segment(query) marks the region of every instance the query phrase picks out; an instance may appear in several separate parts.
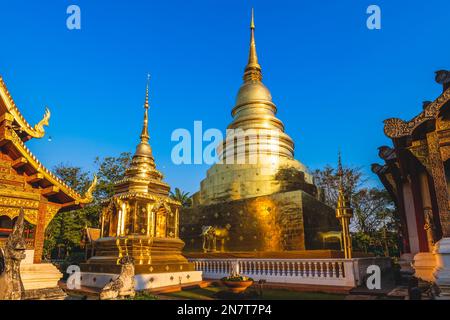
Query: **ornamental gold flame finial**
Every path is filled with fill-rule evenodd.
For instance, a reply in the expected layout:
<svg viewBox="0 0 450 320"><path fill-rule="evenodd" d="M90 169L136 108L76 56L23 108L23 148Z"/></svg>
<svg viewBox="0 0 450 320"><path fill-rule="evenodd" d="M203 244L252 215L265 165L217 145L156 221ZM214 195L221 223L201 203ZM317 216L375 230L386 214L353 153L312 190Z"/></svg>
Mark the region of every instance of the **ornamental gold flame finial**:
<svg viewBox="0 0 450 320"><path fill-rule="evenodd" d="M98 180L97 175L94 174L93 179L84 196L84 200L85 199L90 202L91 201L93 200L93 192L94 192L97 185Z"/></svg>
<svg viewBox="0 0 450 320"><path fill-rule="evenodd" d="M147 77L147 82L145 99L144 108L145 110L144 115L144 119L142 132L140 136L141 140L141 143L148 143L149 139L148 128L148 119L149 99L149 88L150 74L148 74Z"/></svg>
<svg viewBox="0 0 450 320"><path fill-rule="evenodd" d="M252 7L251 21L250 25L251 35L250 43L249 56L248 63L245 69L244 76L244 82L253 81L262 81L262 72L261 67L259 64L256 49L255 34L254 11Z"/></svg>
<svg viewBox="0 0 450 320"><path fill-rule="evenodd" d="M343 178L344 172L342 166L341 156L341 152L339 150L338 159L338 170L339 182L338 197L336 211L336 218L340 221L342 229L343 245L344 255L346 259L350 259L352 256L352 242L349 228L350 224L350 220L353 215L353 210L351 207L350 201L345 192L343 182Z"/></svg>
<svg viewBox="0 0 450 320"><path fill-rule="evenodd" d="M48 107L46 107L44 115L41 121L35 125L34 130L40 134L40 136L42 136L46 133L45 132L44 126L48 126L51 115L51 113Z"/></svg>

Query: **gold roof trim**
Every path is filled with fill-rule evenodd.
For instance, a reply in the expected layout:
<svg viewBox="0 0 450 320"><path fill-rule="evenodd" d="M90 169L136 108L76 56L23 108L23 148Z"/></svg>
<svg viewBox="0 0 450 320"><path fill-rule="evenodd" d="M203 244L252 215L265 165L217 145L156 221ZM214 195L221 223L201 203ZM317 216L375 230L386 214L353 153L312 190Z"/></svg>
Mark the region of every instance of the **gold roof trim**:
<svg viewBox="0 0 450 320"><path fill-rule="evenodd" d="M0 96L3 100L8 111L14 118L14 120L18 123L19 127L18 130L26 132L30 136L34 138L41 138L45 135L45 131L44 126L49 126L49 120L51 115L50 110L46 108L42 120L38 122L35 126L31 126L26 120L19 110L15 103L4 82L2 77L0 75Z"/></svg>
<svg viewBox="0 0 450 320"><path fill-rule="evenodd" d="M181 203L167 196L160 196L152 194L139 192L124 192L126 193L122 193L114 195L113 198L123 199L127 199L131 197L138 197L152 200L157 201L161 201L172 204L181 206Z"/></svg>
<svg viewBox="0 0 450 320"><path fill-rule="evenodd" d="M43 174L44 178L54 185L58 186L62 192L73 198L75 202L82 204L90 203L93 199L93 191L97 183L97 178L95 175L92 182L86 193L83 196L79 194L65 183L63 180L58 177L43 165L32 153L20 138L14 130L10 130L12 143L14 144L19 151L26 159L31 166L39 173Z"/></svg>

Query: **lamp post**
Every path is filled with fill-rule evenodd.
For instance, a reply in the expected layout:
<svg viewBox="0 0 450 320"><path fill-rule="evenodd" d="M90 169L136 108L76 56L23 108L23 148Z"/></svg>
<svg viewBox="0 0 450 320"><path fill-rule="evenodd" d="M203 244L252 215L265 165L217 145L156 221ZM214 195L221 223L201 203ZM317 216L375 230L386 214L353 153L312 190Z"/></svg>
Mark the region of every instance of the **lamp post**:
<svg viewBox="0 0 450 320"><path fill-rule="evenodd" d="M352 244L349 227L350 223L350 220L353 216L353 209L351 208L351 204L345 192L343 184L343 172L340 153L339 152L338 167L339 185L338 194L338 198L336 210L336 218L340 221L342 229L343 245L344 249L344 253L345 259L352 259Z"/></svg>

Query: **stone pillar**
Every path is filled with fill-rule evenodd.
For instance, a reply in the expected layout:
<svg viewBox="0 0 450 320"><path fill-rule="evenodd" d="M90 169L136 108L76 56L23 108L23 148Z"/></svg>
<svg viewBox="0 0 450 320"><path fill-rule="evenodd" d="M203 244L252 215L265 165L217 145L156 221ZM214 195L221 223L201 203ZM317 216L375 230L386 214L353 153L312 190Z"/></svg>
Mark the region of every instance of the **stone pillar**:
<svg viewBox="0 0 450 320"><path fill-rule="evenodd" d="M420 248L417 229L416 213L412 191L411 185L411 181L406 181L403 185L403 194L405 210L407 226L411 254L415 254L420 252Z"/></svg>
<svg viewBox="0 0 450 320"><path fill-rule="evenodd" d="M44 242L45 238L45 224L47 209L47 205L44 203L40 202L38 210L38 215L36 228L35 232L34 247L35 251L34 252L34 258L33 260L35 264L38 264L42 262L42 258Z"/></svg>

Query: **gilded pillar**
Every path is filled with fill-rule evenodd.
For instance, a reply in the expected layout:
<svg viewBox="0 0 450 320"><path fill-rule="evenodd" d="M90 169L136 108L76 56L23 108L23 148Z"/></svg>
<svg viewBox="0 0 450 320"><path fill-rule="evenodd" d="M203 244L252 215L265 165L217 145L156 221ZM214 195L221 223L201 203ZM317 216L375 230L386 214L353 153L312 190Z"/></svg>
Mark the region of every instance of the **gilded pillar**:
<svg viewBox="0 0 450 320"><path fill-rule="evenodd" d="M175 213L175 237L178 238L179 238L179 209L177 206Z"/></svg>
<svg viewBox="0 0 450 320"><path fill-rule="evenodd" d="M433 215L431 199L429 188L427 173L422 171L420 174L420 187L422 199L424 220L425 222L424 228L426 232L428 246L428 250L431 251L436 241L435 231L436 227L434 222Z"/></svg>
<svg viewBox="0 0 450 320"><path fill-rule="evenodd" d="M45 229L46 221L47 207L46 203L39 202L38 212L38 216L35 233L34 246L34 263L38 264L42 262L43 249L45 237Z"/></svg>
<svg viewBox="0 0 450 320"><path fill-rule="evenodd" d="M439 140L438 133L434 131L427 134L427 139L429 154L429 158L431 169L434 185L439 213L440 222L442 230L442 237L450 237L450 217L448 209L448 191L444 167L440 151Z"/></svg>
<svg viewBox="0 0 450 320"><path fill-rule="evenodd" d="M153 204L147 204L147 236L154 236L154 221Z"/></svg>
<svg viewBox="0 0 450 320"><path fill-rule="evenodd" d="M102 226L100 228L101 236L100 235L101 239L104 235L105 221L105 214L104 210L103 210L100 217L101 221L100 225Z"/></svg>

